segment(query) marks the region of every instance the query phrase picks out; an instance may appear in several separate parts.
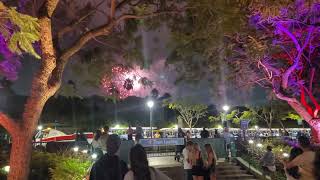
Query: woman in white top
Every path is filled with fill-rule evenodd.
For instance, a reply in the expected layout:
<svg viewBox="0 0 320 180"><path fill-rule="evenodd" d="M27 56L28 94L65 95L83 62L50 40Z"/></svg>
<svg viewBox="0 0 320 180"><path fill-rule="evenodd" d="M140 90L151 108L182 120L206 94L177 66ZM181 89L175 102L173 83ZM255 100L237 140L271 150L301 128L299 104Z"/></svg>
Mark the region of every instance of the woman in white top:
<svg viewBox="0 0 320 180"><path fill-rule="evenodd" d="M126 173L124 180L171 180L171 179L160 171L152 167L149 167L146 153L143 147L139 144L138 144L131 148L130 153L130 167L131 167L130 171Z"/></svg>
<svg viewBox="0 0 320 180"><path fill-rule="evenodd" d="M95 149L100 148L100 145L99 140L101 136L101 134L102 134L100 130L96 130L95 135L94 133L94 137L91 144L94 150Z"/></svg>

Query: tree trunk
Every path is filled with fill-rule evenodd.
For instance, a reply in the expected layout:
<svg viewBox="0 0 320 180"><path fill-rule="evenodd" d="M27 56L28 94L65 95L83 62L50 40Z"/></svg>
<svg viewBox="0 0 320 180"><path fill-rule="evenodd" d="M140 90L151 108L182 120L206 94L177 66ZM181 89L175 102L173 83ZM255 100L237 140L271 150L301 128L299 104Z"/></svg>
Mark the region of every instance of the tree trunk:
<svg viewBox="0 0 320 180"><path fill-rule="evenodd" d="M32 149L32 135L30 135L30 133L21 131L20 133L13 137L12 142L12 146L10 156L10 172L8 176L8 180L27 180L29 175L30 168L30 164Z"/></svg>
<svg viewBox="0 0 320 180"><path fill-rule="evenodd" d="M280 119L278 120L283 130L286 131L286 129L284 125Z"/></svg>
<svg viewBox="0 0 320 180"><path fill-rule="evenodd" d="M56 58L52 40L51 21L47 16L43 16L45 17L39 19L39 23L41 27L40 33L41 35L41 45L42 57L40 66L38 72L34 75L30 92L30 94L25 105L24 110L22 117L22 121L17 124L16 131L10 133L13 138L10 159L10 169L8 177L8 180L27 180L29 175L30 167L30 163L32 148L32 138L36 129L41 113L45 104L50 97L57 91L61 84L57 83L54 85L48 85L49 80L52 76L52 73L56 66ZM47 1L48 5L53 5L49 3L57 3L57 1L53 0L51 2ZM48 10L52 11L52 8L48 8Z"/></svg>
<svg viewBox="0 0 320 180"><path fill-rule="evenodd" d="M319 144L320 142L320 119L318 118L313 118L307 111L303 106L301 103L297 102L290 102L289 100L288 104L304 119L310 126L312 131L312 139L314 143Z"/></svg>

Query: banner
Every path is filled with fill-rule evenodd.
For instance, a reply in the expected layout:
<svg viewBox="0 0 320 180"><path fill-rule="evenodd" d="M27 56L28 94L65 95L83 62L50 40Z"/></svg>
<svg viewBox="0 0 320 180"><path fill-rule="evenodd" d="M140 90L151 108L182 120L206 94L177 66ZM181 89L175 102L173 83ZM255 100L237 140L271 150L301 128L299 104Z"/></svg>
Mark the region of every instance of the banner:
<svg viewBox="0 0 320 180"><path fill-rule="evenodd" d="M248 127L250 120L241 120L240 122L240 126L242 130L244 130L248 129Z"/></svg>
<svg viewBox="0 0 320 180"><path fill-rule="evenodd" d="M140 143L143 147L147 147L162 146L169 146L184 145L184 138L158 138L156 139L140 139L139 141L139 145Z"/></svg>

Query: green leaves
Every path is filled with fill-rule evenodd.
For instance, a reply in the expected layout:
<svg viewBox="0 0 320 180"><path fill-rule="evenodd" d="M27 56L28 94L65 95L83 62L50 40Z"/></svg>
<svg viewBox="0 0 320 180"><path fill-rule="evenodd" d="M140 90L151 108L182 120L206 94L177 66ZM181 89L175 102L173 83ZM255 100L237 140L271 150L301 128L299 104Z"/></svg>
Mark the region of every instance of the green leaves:
<svg viewBox="0 0 320 180"><path fill-rule="evenodd" d="M283 117L282 120L290 119L300 121L298 120L302 120L301 116L295 113L289 112L287 116Z"/></svg>
<svg viewBox="0 0 320 180"><path fill-rule="evenodd" d="M8 46L11 51L17 53L17 54L21 54L22 53L21 49L22 50L31 54L37 58L39 59L41 58L35 51L32 45L35 42L39 40L39 36L36 35L32 33L20 32L15 32L11 37L10 39L9 46Z"/></svg>
<svg viewBox="0 0 320 180"><path fill-rule="evenodd" d="M25 15L18 12L13 8L9 8L7 9L6 9L5 13L8 17L9 21L16 27L14 27L14 31L13 33L9 39L9 44L8 46L11 51L17 54L22 54L20 53L25 52L29 53L35 57L39 59L41 58L36 52L32 45L35 42L40 40L40 27L38 23L38 19L30 16L29 15ZM0 9L3 9L5 7L1 2L0 5Z"/></svg>

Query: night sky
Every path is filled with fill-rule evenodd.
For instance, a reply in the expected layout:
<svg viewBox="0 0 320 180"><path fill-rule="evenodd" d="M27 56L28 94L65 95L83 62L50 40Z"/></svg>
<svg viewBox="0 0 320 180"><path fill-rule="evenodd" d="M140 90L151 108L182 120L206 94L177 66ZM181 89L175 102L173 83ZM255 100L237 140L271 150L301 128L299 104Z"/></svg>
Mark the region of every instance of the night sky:
<svg viewBox="0 0 320 180"><path fill-rule="evenodd" d="M220 105L224 102L218 102L213 98L211 88L209 88L213 85L208 82L208 78L204 77L201 81L194 84L190 84L183 82L176 84L174 83L177 76L174 67L168 67L164 66L165 61L170 53L169 43L170 41L170 32L165 25L155 30L147 32L147 31L140 29L139 32L142 36L143 49L142 50L144 58L144 63L150 65L150 69L144 71L143 73L150 74L155 84L155 88L159 90L160 94L169 93L175 98L179 99L182 98L188 98L190 101L208 104L215 104ZM30 88L32 75L37 69L38 61L26 55L22 60L23 66L20 71L18 80L14 82L13 88L17 94L23 95L27 95ZM260 104L265 102L266 96L263 89L257 88L252 91L245 92L245 94L241 94L235 89L227 89L225 93L227 103L234 106L249 104ZM80 95L84 97L95 95L101 95L101 90L89 88L85 86L78 87L78 90ZM77 82L77 78L74 74L71 69L67 67L64 74L64 81L72 80L72 81ZM96 26L104 23L104 19L100 17L104 14L97 13L93 18L95 20L90 23L88 28ZM143 97L147 96L150 90L145 90L145 92L137 93L136 96ZM77 56L80 54L76 54L70 63L77 61ZM86 4L87 0L82 1L76 1L80 3ZM104 5L100 6L104 8Z"/></svg>

